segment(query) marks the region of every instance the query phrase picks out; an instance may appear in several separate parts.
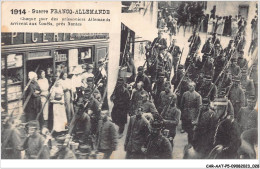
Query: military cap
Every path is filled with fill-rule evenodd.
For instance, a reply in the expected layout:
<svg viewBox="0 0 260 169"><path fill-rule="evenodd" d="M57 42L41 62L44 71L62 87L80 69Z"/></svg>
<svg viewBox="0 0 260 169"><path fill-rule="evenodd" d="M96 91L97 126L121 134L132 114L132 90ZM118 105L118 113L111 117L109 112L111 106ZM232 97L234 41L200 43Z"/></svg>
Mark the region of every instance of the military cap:
<svg viewBox="0 0 260 169"><path fill-rule="evenodd" d="M151 122L151 126L152 128L161 129L162 128L164 123L163 124L163 120L162 117L158 114L154 114L153 118L154 118Z"/></svg>
<svg viewBox="0 0 260 169"><path fill-rule="evenodd" d="M255 96L254 95L250 95L247 99L248 102L256 102Z"/></svg>
<svg viewBox="0 0 260 169"><path fill-rule="evenodd" d="M240 82L241 78L240 80L239 76L234 76L233 75L232 80L236 82Z"/></svg>
<svg viewBox="0 0 260 169"><path fill-rule="evenodd" d="M180 64L178 67L178 69L184 69L184 66Z"/></svg>
<svg viewBox="0 0 260 169"><path fill-rule="evenodd" d="M93 82L94 80L94 78L92 77L88 77L87 80L87 82Z"/></svg>
<svg viewBox="0 0 260 169"><path fill-rule="evenodd" d="M138 71L143 71L144 70L143 66L139 66L138 69Z"/></svg>
<svg viewBox="0 0 260 169"><path fill-rule="evenodd" d="M202 104L207 105L211 104L210 103L210 101L208 97L206 97L202 99Z"/></svg>
<svg viewBox="0 0 260 169"><path fill-rule="evenodd" d="M205 75L204 77L206 81L212 81L212 77L209 75Z"/></svg>
<svg viewBox="0 0 260 169"><path fill-rule="evenodd" d="M27 128L31 127L29 128L34 128L39 129L40 127L39 122L36 120L31 120L33 121L29 121L26 125Z"/></svg>

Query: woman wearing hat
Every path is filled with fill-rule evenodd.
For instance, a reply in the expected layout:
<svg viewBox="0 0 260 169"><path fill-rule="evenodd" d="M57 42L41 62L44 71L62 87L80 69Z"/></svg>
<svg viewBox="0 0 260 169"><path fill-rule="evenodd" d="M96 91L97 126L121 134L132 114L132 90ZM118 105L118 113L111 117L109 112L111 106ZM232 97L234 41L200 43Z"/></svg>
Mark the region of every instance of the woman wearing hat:
<svg viewBox="0 0 260 169"><path fill-rule="evenodd" d="M31 82L27 91L27 97L29 97L30 98L28 104L26 106L25 112L26 117L26 121L35 120L42 107L41 98L41 90L39 85L37 81L37 74L34 72L29 72L28 76L31 81Z"/></svg>

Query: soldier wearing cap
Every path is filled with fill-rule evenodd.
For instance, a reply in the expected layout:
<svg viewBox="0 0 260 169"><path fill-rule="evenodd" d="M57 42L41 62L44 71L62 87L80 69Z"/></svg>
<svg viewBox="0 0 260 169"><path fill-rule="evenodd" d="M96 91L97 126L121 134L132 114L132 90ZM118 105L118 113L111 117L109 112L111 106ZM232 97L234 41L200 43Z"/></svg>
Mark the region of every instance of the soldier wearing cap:
<svg viewBox="0 0 260 169"><path fill-rule="evenodd" d="M159 113L161 113L165 106L169 104L167 103L169 99L169 97L175 97L176 100L177 98L176 94L174 94L171 90L171 86L169 81L165 81L167 82L164 82L164 91L161 91L158 101L158 106L157 108ZM175 102L176 104L176 101Z"/></svg>
<svg viewBox="0 0 260 169"><path fill-rule="evenodd" d="M165 72L165 76L167 79L168 80L170 79L172 68L172 61L171 57L172 58L171 54L167 51L165 50L162 55L163 55L163 61L161 62L162 64L162 70L163 68Z"/></svg>
<svg viewBox="0 0 260 169"><path fill-rule="evenodd" d="M18 149L18 148L21 144L21 140L20 136L21 134L18 129L12 126L14 121L15 120L11 117L6 117L3 122L1 126L2 127L1 138L2 147L1 154L1 158L4 159L21 159L21 153ZM3 117L2 118L3 120Z"/></svg>
<svg viewBox="0 0 260 169"><path fill-rule="evenodd" d="M175 37L172 41L171 48L170 46L169 52L171 53L172 57L172 63L174 67L174 72L178 71L177 70L177 65L179 61L181 53L180 47L176 45L177 40Z"/></svg>
<svg viewBox="0 0 260 169"><path fill-rule="evenodd" d="M217 34L215 31L212 35L212 42L215 47L218 43L220 46L220 41L218 37L217 38Z"/></svg>
<svg viewBox="0 0 260 169"><path fill-rule="evenodd" d="M162 36L163 32L162 31L158 31L158 37L155 38L151 45L150 49L153 49L157 52L151 52L154 53L156 55L157 53L157 56L156 57L166 49L167 49L167 42Z"/></svg>
<svg viewBox="0 0 260 169"><path fill-rule="evenodd" d="M192 141L192 133L193 135L192 126L192 122L196 120L198 113L199 107L201 106L202 100L200 94L195 91L195 84L194 82L190 82L189 85L189 90L184 93L182 97L181 103L181 107L180 107L182 114L182 129L188 133L188 143L190 144Z"/></svg>
<svg viewBox="0 0 260 169"><path fill-rule="evenodd" d="M149 78L144 74L144 70L143 66L139 66L138 69L138 73L135 83L134 87L136 87L136 84L140 81L142 81L144 84L144 90L148 91L146 92L151 92L151 83Z"/></svg>
<svg viewBox="0 0 260 169"><path fill-rule="evenodd" d="M114 104L111 114L112 119L115 124L119 126L119 134L123 134L124 129L127 122L127 115L130 110L130 94L128 90L125 86L125 83L123 78L118 78L117 84L112 95L111 96L111 100Z"/></svg>
<svg viewBox="0 0 260 169"><path fill-rule="evenodd" d="M215 98L217 94L217 88L215 84L211 82L213 81L212 80L211 76L207 75L204 78L204 82L201 87L198 91L198 94L199 92L202 98L209 97L210 101L213 101Z"/></svg>
<svg viewBox="0 0 260 169"><path fill-rule="evenodd" d="M230 72L232 76L240 76L241 72L241 70L239 66L237 64L237 58L233 57L232 59L231 57L231 63L229 67L228 68L229 74Z"/></svg>
<svg viewBox="0 0 260 169"><path fill-rule="evenodd" d="M210 151L212 150L213 146L212 144L213 142L215 131L216 120L215 113L210 107L210 100L207 98L203 98L202 101L202 105L199 110L200 115L197 120L194 124L194 133L192 143L193 146L196 151L197 152L201 154L201 158L206 158Z"/></svg>
<svg viewBox="0 0 260 169"><path fill-rule="evenodd" d="M248 100L247 98L248 105L246 107L242 107L238 113L241 117L238 122L240 126L242 132L243 132L250 129L254 128L258 128L258 113L256 109L255 110L256 101L254 96L249 96Z"/></svg>
<svg viewBox="0 0 260 169"><path fill-rule="evenodd" d="M142 145L146 144L145 143L145 141L149 133L147 122L142 118L143 112L144 114L143 109L142 107L139 107L136 115L132 116L130 119L129 123L126 137L124 145L124 149L126 152L126 159L143 159L145 158L144 154L141 149Z"/></svg>
<svg viewBox="0 0 260 169"><path fill-rule="evenodd" d="M223 53L220 54L215 58L214 63L215 71L213 81L215 82L217 78L223 69L224 69L226 61L226 58L225 58Z"/></svg>
<svg viewBox="0 0 260 169"><path fill-rule="evenodd" d="M214 77L215 72L214 63L213 64L214 60L212 57L208 56L207 57L207 58L204 63L202 60L203 66L201 70L203 73L204 71L204 75L208 75L212 77Z"/></svg>
<svg viewBox="0 0 260 169"><path fill-rule="evenodd" d="M142 150L145 154L146 159L172 159L172 147L170 142L166 137L162 135L161 131L163 127L163 120L161 116L157 114L155 114L153 119L150 125L151 125L151 129L150 134L147 139L143 147L142 146Z"/></svg>
<svg viewBox="0 0 260 169"><path fill-rule="evenodd" d="M214 52L213 57L214 59L218 57L218 56L222 54L223 56L224 52L224 51L221 45L222 44L215 44L214 47Z"/></svg>
<svg viewBox="0 0 260 169"><path fill-rule="evenodd" d="M31 120L33 121L29 121L26 125L26 129L28 136L25 140L21 147L18 149L22 150L20 151L25 150L25 158L28 159L49 159L50 154L49 153L49 149L45 142L46 142L45 138L39 133L40 125L39 127L39 122L36 120Z"/></svg>
<svg viewBox="0 0 260 169"><path fill-rule="evenodd" d="M219 88L218 93L218 95L213 102L216 106L218 103L218 102L222 103L227 106L226 110L227 114L227 116L230 116L230 118L234 118L234 110L233 106L231 102L226 96L226 88Z"/></svg>
<svg viewBox="0 0 260 169"><path fill-rule="evenodd" d="M205 81L204 72L200 72L198 77L196 78L195 79L196 85L195 90L198 91L200 90L202 85L203 85Z"/></svg>
<svg viewBox="0 0 260 169"><path fill-rule="evenodd" d="M149 96L148 96L147 92L142 92L141 95L142 97L142 101L140 105L142 108L144 113L150 113L154 114L158 112L153 102L149 100Z"/></svg>
<svg viewBox="0 0 260 169"><path fill-rule="evenodd" d="M173 148L173 141L175 137L176 133L176 129L178 125L180 120L181 112L176 106L177 98L175 94L171 96L169 96L167 101L166 102L165 100L166 104L163 109L161 115L163 119L165 125L165 129L169 130L169 133L167 137L168 137L171 143L171 144Z"/></svg>
<svg viewBox="0 0 260 169"><path fill-rule="evenodd" d="M152 92L153 94L154 102L157 108L159 105L159 100L160 94L163 90L164 92L164 74L163 72L159 72L158 74L158 78L157 80L154 84L153 88L153 92Z"/></svg>
<svg viewBox="0 0 260 169"><path fill-rule="evenodd" d="M248 70L248 62L246 58L244 58L244 51L240 51L239 54L238 58L237 63L241 70L246 69L244 70Z"/></svg>
<svg viewBox="0 0 260 169"><path fill-rule="evenodd" d="M204 63L209 55L209 57L212 57L214 53L214 44L212 42L212 38L208 38L207 42L203 45L203 47L201 51L202 54L203 52L202 62Z"/></svg>
<svg viewBox="0 0 260 169"><path fill-rule="evenodd" d="M253 81L254 80L249 79L249 77L247 75L247 70L243 69L242 71L241 82L241 86L245 94L245 96L246 100L245 105L247 105L247 98L250 96L254 96L255 94L255 87Z"/></svg>
<svg viewBox="0 0 260 169"><path fill-rule="evenodd" d="M236 76L231 80L233 81L233 85L232 85L228 94L228 97L232 104L234 108L234 118L237 119L239 118L238 113L241 107L244 107L245 103L245 95L241 87L240 82L240 78L237 76Z"/></svg>
<svg viewBox="0 0 260 169"><path fill-rule="evenodd" d="M193 35L188 39L188 42L190 42L189 48L190 46L189 55L193 56L198 50L201 44L201 39L198 33L199 32L194 31Z"/></svg>
<svg viewBox="0 0 260 169"><path fill-rule="evenodd" d="M232 55L235 51L234 42L234 40L230 40L228 45L229 46L224 49L224 53L226 57L227 60L229 60Z"/></svg>

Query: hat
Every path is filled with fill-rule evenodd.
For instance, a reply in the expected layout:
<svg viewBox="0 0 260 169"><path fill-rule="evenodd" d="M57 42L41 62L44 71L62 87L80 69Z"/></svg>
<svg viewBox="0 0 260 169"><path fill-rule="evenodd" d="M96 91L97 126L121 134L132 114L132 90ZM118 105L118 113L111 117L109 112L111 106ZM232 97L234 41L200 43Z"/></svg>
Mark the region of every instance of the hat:
<svg viewBox="0 0 260 169"><path fill-rule="evenodd" d="M158 77L164 77L165 73L164 75L164 72L159 72L158 75Z"/></svg>
<svg viewBox="0 0 260 169"><path fill-rule="evenodd" d="M205 75L204 77L206 81L212 81L212 77L209 75Z"/></svg>
<svg viewBox="0 0 260 169"><path fill-rule="evenodd" d="M218 96L221 97L225 96L226 94L226 89L224 88L220 88L218 92Z"/></svg>
<svg viewBox="0 0 260 169"><path fill-rule="evenodd" d="M36 120L31 120L33 121L29 121L26 125L27 128L31 127L29 128L34 128L39 129L40 127L39 122Z"/></svg>
<svg viewBox="0 0 260 169"><path fill-rule="evenodd" d="M94 80L94 78L92 77L88 77L87 80L87 82L93 82Z"/></svg>
<svg viewBox="0 0 260 169"><path fill-rule="evenodd" d="M184 69L184 66L180 64L178 67L178 69Z"/></svg>
<svg viewBox="0 0 260 169"><path fill-rule="evenodd" d="M209 97L208 99L207 97L202 99L202 104L207 105L211 104L210 103Z"/></svg>
<svg viewBox="0 0 260 169"><path fill-rule="evenodd" d="M233 75L232 80L236 82L240 82L240 80L239 76L234 76Z"/></svg>
<svg viewBox="0 0 260 169"><path fill-rule="evenodd" d="M88 64L87 69L93 69L94 68L93 64Z"/></svg>
<svg viewBox="0 0 260 169"><path fill-rule="evenodd" d="M156 114L153 116L154 118L151 122L151 126L152 128L161 129L163 126L163 121L162 117L158 114Z"/></svg>
<svg viewBox="0 0 260 169"><path fill-rule="evenodd" d="M254 95L250 95L247 99L248 102L256 102L255 96Z"/></svg>
<svg viewBox="0 0 260 169"><path fill-rule="evenodd" d="M143 71L144 70L143 66L139 66L138 69L138 71Z"/></svg>

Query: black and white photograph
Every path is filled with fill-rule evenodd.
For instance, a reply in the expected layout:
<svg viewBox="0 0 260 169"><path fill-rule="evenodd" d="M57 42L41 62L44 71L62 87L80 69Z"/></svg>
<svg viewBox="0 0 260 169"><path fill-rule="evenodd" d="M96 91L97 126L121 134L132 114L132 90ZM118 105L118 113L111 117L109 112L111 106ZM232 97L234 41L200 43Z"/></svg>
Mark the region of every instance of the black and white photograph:
<svg viewBox="0 0 260 169"><path fill-rule="evenodd" d="M1 44L1 159L6 160L15 159L36 161L38 159L57 161L62 159L67 160L83 160L92 161L106 159L130 162L137 159L141 162L157 159L184 162L191 166L194 159L197 163L204 159L218 162L221 158L224 165L227 160L236 160L259 159L258 152L258 1L122 1L116 3L119 12L117 17L111 17L114 11L100 8L96 10L84 9L79 17L71 6L71 17L82 25L91 24L92 29L97 24L96 33L90 32L82 33L67 27L72 32L52 32L41 30L34 32L29 31L13 32L6 25L2 25ZM51 18L50 24L54 23L66 12L66 23L70 16L66 9L55 15L49 15L58 18ZM98 33L102 23L110 24L114 18L117 22L104 33ZM51 14L51 10L42 10L40 14L46 13ZM212 163L208 162L206 168L213 168ZM255 163L255 167L259 167L259 163Z"/></svg>

